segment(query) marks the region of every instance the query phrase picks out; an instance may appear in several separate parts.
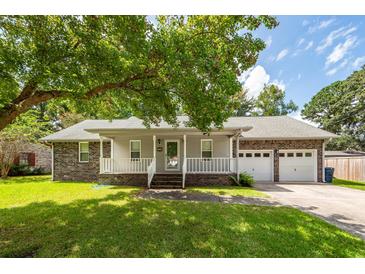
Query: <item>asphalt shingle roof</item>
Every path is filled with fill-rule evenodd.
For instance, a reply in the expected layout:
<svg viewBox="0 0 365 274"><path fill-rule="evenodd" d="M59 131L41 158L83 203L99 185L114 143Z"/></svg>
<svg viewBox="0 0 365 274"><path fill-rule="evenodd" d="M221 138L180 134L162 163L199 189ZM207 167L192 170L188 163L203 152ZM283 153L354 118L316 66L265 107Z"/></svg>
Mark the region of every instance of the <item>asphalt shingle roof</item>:
<svg viewBox="0 0 365 274"><path fill-rule="evenodd" d="M312 138L319 139L324 139L336 137L338 136L287 116L271 116L269 117L230 117L224 124L224 128L228 129L252 127L252 129L243 133L243 138L254 139L308 139ZM86 120L43 138L42 141L98 141L100 136L96 133L86 131L91 130L95 131L99 130L118 129L123 130L144 129L148 130L143 124L143 120L134 117L128 119L110 120ZM183 123L189 120L187 116L178 116L179 129L190 129ZM151 129L172 129L172 126L162 121L159 126L151 125Z"/></svg>

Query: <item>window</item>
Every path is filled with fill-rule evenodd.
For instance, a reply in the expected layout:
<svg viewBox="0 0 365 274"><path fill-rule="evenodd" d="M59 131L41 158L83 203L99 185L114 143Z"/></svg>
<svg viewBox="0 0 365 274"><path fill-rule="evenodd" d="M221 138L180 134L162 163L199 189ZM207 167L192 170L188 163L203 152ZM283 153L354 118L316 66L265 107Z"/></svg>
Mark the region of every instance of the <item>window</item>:
<svg viewBox="0 0 365 274"><path fill-rule="evenodd" d="M213 154L213 140L209 139L202 139L201 142L201 157L204 158L212 158Z"/></svg>
<svg viewBox="0 0 365 274"><path fill-rule="evenodd" d="M279 153L279 157L285 157L285 153Z"/></svg>
<svg viewBox="0 0 365 274"><path fill-rule="evenodd" d="M287 153L287 157L294 157L294 153Z"/></svg>
<svg viewBox="0 0 365 274"><path fill-rule="evenodd" d="M261 157L261 153L254 153L254 157Z"/></svg>
<svg viewBox="0 0 365 274"><path fill-rule="evenodd" d="M246 153L246 157L252 157L252 153Z"/></svg>
<svg viewBox="0 0 365 274"><path fill-rule="evenodd" d="M303 153L296 153L296 157L303 157Z"/></svg>
<svg viewBox="0 0 365 274"><path fill-rule="evenodd" d="M133 159L140 159L141 157L141 140L130 140L130 158Z"/></svg>
<svg viewBox="0 0 365 274"><path fill-rule="evenodd" d="M263 157L267 158L270 157L270 153L263 153Z"/></svg>
<svg viewBox="0 0 365 274"><path fill-rule="evenodd" d="M312 153L310 152L306 152L305 155L305 157L312 157Z"/></svg>
<svg viewBox="0 0 365 274"><path fill-rule="evenodd" d="M239 157L242 158L244 157L244 153L239 153Z"/></svg>
<svg viewBox="0 0 365 274"><path fill-rule="evenodd" d="M22 165L27 165L29 164L28 159L28 153L26 153L22 152L21 154L20 152L19 159L19 164Z"/></svg>
<svg viewBox="0 0 365 274"><path fill-rule="evenodd" d="M89 143L87 142L80 142L79 145L79 162L88 162L89 160Z"/></svg>

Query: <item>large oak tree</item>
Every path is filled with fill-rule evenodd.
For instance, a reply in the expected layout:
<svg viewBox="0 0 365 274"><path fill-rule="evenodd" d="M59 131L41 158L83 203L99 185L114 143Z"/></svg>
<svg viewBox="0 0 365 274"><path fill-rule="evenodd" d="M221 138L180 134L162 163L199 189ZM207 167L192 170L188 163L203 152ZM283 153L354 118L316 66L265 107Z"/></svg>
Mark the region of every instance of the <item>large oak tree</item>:
<svg viewBox="0 0 365 274"><path fill-rule="evenodd" d="M0 16L0 130L33 106L57 98L68 98L75 101L80 105L85 105L93 98L99 98L105 109L118 104L128 106L134 114L144 119L146 123L158 123L161 118L174 125L177 113L185 113L190 117L191 125L207 131L212 124L219 127L236 106L235 96L241 88L236 76L256 63L259 53L266 46L261 39L253 37L251 32L261 25L271 29L278 24L274 17L266 16L160 16L150 20L144 16Z"/></svg>
<svg viewBox="0 0 365 274"><path fill-rule="evenodd" d="M365 65L359 70L354 72L346 79L342 81L337 81L322 89L313 97L309 103L305 104L302 113L303 117L318 124L322 128L342 136L331 141L327 147L330 149L335 149L339 150L350 149L365 150Z"/></svg>

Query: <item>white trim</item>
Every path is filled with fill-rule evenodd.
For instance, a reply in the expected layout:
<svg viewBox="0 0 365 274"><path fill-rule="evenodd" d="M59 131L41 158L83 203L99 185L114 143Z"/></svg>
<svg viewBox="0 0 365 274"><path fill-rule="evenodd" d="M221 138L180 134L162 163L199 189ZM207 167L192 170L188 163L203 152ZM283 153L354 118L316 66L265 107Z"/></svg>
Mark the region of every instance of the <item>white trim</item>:
<svg viewBox="0 0 365 274"><path fill-rule="evenodd" d="M156 135L153 135L153 157L155 160L156 156Z"/></svg>
<svg viewBox="0 0 365 274"><path fill-rule="evenodd" d="M232 137L229 137L229 158L233 158L233 146Z"/></svg>
<svg viewBox="0 0 365 274"><path fill-rule="evenodd" d="M164 140L165 144L165 152L164 159L165 165L164 163L165 169L165 171L179 171L181 166L180 163L180 139L166 139ZM176 169L168 169L167 166L167 160L166 162L167 154L167 143L170 142L176 142L177 144L178 164Z"/></svg>
<svg viewBox="0 0 365 274"><path fill-rule="evenodd" d="M90 153L89 142L80 142L78 143L79 147L79 152L78 150L79 154L78 152L79 163L88 163L89 161ZM88 155L88 160L86 161L81 161L80 154L81 156L81 149L80 151L81 145L81 144L85 144L84 143L88 144L88 153L87 151Z"/></svg>
<svg viewBox="0 0 365 274"><path fill-rule="evenodd" d="M271 160L271 182L274 182L274 149L270 150L271 149L264 149L260 150L260 149L253 150L247 149L249 150L239 150L238 153L244 153L248 152L249 153L253 153L254 155L255 151L257 153L270 153ZM253 154L252 157L253 158L255 158ZM263 158L262 155L261 158ZM239 156L238 154L237 157Z"/></svg>
<svg viewBox="0 0 365 274"><path fill-rule="evenodd" d="M51 157L51 167L52 181L54 181L54 144L52 144Z"/></svg>
<svg viewBox="0 0 365 274"><path fill-rule="evenodd" d="M131 146L132 142L139 142L139 150L140 148L139 154L140 152L139 157L139 159L142 158L142 153L141 140L139 139L131 139L133 140L129 140L129 158L133 159L132 158L132 154L131 156L132 151L131 150Z"/></svg>
<svg viewBox="0 0 365 274"><path fill-rule="evenodd" d="M201 139L200 142L201 140L200 152L201 152L200 154L201 158L206 158L201 154L203 154L202 145L203 141L210 141L211 143L211 158L215 157L213 155L213 148L214 144L213 139Z"/></svg>

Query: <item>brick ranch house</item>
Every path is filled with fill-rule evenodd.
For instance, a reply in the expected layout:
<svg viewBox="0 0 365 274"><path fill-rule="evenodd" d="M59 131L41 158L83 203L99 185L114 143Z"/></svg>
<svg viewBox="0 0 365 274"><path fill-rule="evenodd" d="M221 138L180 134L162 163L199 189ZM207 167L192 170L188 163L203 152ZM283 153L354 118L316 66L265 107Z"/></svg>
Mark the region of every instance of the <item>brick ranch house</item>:
<svg viewBox="0 0 365 274"><path fill-rule="evenodd" d="M90 181L97 181L101 183L108 183L154 187L154 186L173 185L183 187L193 185L210 185L229 184L229 175L237 176L240 172L248 172L258 181L272 182L287 181L322 182L324 167L324 152L325 142L337 136L287 116L265 117L231 117L224 124L223 129L214 129L208 134L186 126L187 116L178 116L179 126L173 127L164 122L157 126L145 127L142 120L135 117L119 120L86 120L42 139L52 144L52 170L53 180Z"/></svg>

